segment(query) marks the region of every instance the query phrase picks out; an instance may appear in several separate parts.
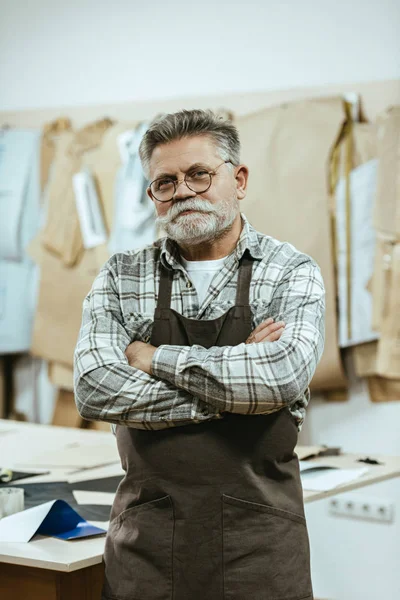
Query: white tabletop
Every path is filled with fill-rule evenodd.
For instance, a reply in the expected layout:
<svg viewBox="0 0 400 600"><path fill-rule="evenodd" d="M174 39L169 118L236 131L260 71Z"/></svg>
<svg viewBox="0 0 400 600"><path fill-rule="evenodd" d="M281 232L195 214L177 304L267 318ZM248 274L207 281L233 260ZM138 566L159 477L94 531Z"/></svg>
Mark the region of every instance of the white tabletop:
<svg viewBox="0 0 400 600"><path fill-rule="evenodd" d="M16 481L16 485L23 482L58 481L62 479L81 478L86 474L78 469L87 468L88 479L92 478L92 473L96 473L96 477L109 474L110 470L116 473L121 473L115 437L107 432L38 425L12 421L0 420L0 448L1 466L22 470L39 468L51 470L50 474L33 479ZM69 572L100 563L103 555L105 536L83 540L67 541L54 538L36 536L30 543L0 543L0 562ZM311 502L395 477L400 475L400 457L375 456L383 465L369 465L369 472L354 481L327 492L314 492L304 491L304 503ZM346 454L335 457L312 459L321 463L344 468L352 468L364 465L356 461L362 456ZM309 453L304 447L297 447L297 452L300 458ZM97 465L105 465L95 471L89 471Z"/></svg>

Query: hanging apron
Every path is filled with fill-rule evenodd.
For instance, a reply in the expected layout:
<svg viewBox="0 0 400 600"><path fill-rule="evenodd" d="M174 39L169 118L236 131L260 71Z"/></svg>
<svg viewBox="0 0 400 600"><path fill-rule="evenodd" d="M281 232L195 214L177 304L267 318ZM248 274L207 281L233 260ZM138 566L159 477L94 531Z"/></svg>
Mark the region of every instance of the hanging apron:
<svg viewBox="0 0 400 600"><path fill-rule="evenodd" d="M224 413L221 418L200 423L154 431L140 430L123 426L117 426L117 443L125 475L117 491L105 546L105 580L102 599L110 600L312 600L309 547L297 457L294 453L298 430L289 409L285 408L268 415L244 415ZM212 320L194 320L186 318L170 308L173 271L161 267L160 286L151 342L155 347L162 344L214 346L237 345L246 341L253 327L249 298L252 262L245 254L240 263L235 305L219 318Z"/></svg>

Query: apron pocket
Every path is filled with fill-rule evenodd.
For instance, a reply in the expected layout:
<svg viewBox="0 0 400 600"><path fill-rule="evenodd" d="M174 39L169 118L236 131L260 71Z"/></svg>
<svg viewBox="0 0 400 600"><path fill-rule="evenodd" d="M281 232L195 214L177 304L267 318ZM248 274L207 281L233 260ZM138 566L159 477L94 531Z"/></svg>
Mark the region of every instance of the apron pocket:
<svg viewBox="0 0 400 600"><path fill-rule="evenodd" d="M253 600L312 600L312 591L310 571L309 545L305 517L280 509L223 495L222 500L223 525L224 600L242 600L246 598Z"/></svg>
<svg viewBox="0 0 400 600"><path fill-rule="evenodd" d="M172 554L174 523L173 507L170 495L165 497L132 507L124 511L111 521L106 541L104 557L105 561L105 581L102 598L109 600L142 600L149 598L156 600L172 600Z"/></svg>

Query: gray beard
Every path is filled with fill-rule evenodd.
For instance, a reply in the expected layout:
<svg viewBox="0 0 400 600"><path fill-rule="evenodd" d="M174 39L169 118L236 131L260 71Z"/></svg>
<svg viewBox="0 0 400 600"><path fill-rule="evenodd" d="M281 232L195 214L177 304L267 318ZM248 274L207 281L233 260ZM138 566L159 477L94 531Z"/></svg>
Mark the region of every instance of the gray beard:
<svg viewBox="0 0 400 600"><path fill-rule="evenodd" d="M201 200L196 198L175 203L164 217L157 217L157 225L160 225L165 231L168 237L180 244L189 246L207 242L211 242L223 237L224 234L231 229L234 222L239 211L239 204L236 197L228 201L222 201L217 204L212 204L205 200ZM177 216L187 210L194 210L199 211L192 214Z"/></svg>

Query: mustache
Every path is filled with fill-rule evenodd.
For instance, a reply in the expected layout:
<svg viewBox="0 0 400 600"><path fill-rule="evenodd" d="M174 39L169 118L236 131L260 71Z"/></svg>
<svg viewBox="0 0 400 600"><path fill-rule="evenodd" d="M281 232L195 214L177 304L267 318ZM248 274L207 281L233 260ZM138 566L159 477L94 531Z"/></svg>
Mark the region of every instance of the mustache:
<svg viewBox="0 0 400 600"><path fill-rule="evenodd" d="M216 208L212 204L205 200L199 200L193 199L177 202L172 205L170 209L166 215L157 219L161 223L169 223L173 221L182 213L189 210L193 210L204 213L209 214L216 214L217 212Z"/></svg>

